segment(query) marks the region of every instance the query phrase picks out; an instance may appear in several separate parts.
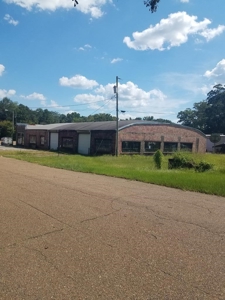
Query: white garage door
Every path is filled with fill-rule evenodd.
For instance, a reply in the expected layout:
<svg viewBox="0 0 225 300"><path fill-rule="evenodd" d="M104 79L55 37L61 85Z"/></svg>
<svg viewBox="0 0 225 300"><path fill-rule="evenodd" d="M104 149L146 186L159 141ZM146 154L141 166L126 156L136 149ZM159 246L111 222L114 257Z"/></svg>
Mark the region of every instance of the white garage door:
<svg viewBox="0 0 225 300"><path fill-rule="evenodd" d="M58 133L50 133L50 150L57 150L58 148Z"/></svg>
<svg viewBox="0 0 225 300"><path fill-rule="evenodd" d="M81 154L86 155L90 154L90 134L79 134L78 147L78 153Z"/></svg>

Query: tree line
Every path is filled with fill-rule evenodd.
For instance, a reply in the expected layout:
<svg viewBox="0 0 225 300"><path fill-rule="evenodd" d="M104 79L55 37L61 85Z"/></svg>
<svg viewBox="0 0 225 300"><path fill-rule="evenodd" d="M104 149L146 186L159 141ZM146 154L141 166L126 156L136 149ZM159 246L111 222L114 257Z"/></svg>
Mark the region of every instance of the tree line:
<svg viewBox="0 0 225 300"><path fill-rule="evenodd" d="M8 98L3 98L0 102L0 137L8 136L12 136L13 132L15 133L15 123L36 124L45 124L62 123L83 122L110 121L115 121L116 117L106 113L102 113L86 116L82 116L76 112L65 114L61 114L57 112L39 108L35 110L33 110L26 106L12 101ZM225 134L225 85L217 84L213 88L207 95L207 99L193 104L193 108L188 108L183 111L180 111L177 116L178 122L182 125L191 127L199 130L206 134L219 133ZM160 118L155 120L153 116L146 116L142 118L140 117L133 118L136 120L152 121L172 123L170 120ZM133 120L130 117L129 120Z"/></svg>
<svg viewBox="0 0 225 300"><path fill-rule="evenodd" d="M225 85L218 84L213 87L213 89L207 94L207 98L205 100L195 103L194 104L192 109L188 108L183 111L180 111L177 116L179 124L180 123L183 125L195 128L200 130L206 134L219 133L225 134Z"/></svg>
<svg viewBox="0 0 225 300"><path fill-rule="evenodd" d="M104 113L95 114L87 116L82 116L78 113L74 112L66 114L61 114L57 112L39 108L35 110L30 109L29 107L18 103L13 101L6 97L0 101L0 137L12 136L14 132L14 138L15 136L15 127L16 123L35 124L48 124L61 123L84 122L109 121L115 121L117 117L110 115L112 114ZM172 121L161 119L156 119L152 116L147 116L143 118L136 117L135 120L143 120L163 122L170 122ZM132 120L131 118L128 120Z"/></svg>

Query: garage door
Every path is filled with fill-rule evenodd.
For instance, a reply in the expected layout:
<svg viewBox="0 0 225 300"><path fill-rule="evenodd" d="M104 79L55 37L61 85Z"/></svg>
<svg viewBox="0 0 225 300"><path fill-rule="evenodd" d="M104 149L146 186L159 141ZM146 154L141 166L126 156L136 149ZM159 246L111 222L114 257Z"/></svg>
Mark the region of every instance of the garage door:
<svg viewBox="0 0 225 300"><path fill-rule="evenodd" d="M78 153L81 154L86 155L90 154L90 134L79 134L78 147Z"/></svg>
<svg viewBox="0 0 225 300"><path fill-rule="evenodd" d="M58 133L51 133L50 136L50 150L57 150L58 148Z"/></svg>

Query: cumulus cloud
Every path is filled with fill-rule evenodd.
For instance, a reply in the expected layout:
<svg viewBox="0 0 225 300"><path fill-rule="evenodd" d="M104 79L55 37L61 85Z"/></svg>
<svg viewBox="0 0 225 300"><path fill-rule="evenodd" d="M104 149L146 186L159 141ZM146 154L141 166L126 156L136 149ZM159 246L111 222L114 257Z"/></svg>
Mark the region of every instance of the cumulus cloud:
<svg viewBox="0 0 225 300"><path fill-rule="evenodd" d="M14 20L13 17L12 17L8 14L7 13L4 17L4 20L8 22L10 24L16 26L19 24L19 21Z"/></svg>
<svg viewBox="0 0 225 300"><path fill-rule="evenodd" d="M15 90L11 90L11 89L7 91L8 90L2 89L0 89L0 97L1 99L6 97L10 97L16 94L16 91Z"/></svg>
<svg viewBox="0 0 225 300"><path fill-rule="evenodd" d="M75 76L71 78L65 77L61 77L59 80L59 84L62 86L70 87L80 89L91 89L94 87L98 86L98 83L94 80L90 80L85 77L81 75L75 75Z"/></svg>
<svg viewBox="0 0 225 300"><path fill-rule="evenodd" d="M92 18L99 18L104 14L102 10L102 7L108 3L112 3L112 0L85 0L79 1L79 5L78 5L74 8L73 3L72 1L64 0L2 0L5 2L10 4L13 3L26 9L30 11L34 9L45 10L55 11L56 9L63 8L68 9L76 9L81 12L85 14L90 14Z"/></svg>
<svg viewBox="0 0 225 300"><path fill-rule="evenodd" d="M221 61L217 63L216 67L211 70L212 71L208 70L207 70L204 75L205 77L209 78L213 78L218 80L222 80L224 83L225 79L225 59L222 59Z"/></svg>
<svg viewBox="0 0 225 300"><path fill-rule="evenodd" d="M123 60L122 58L115 58L111 60L112 65L113 64L119 62Z"/></svg>
<svg viewBox="0 0 225 300"><path fill-rule="evenodd" d="M208 41L220 34L225 30L225 25L220 25L216 28L211 29L207 27L211 24L210 20L205 18L203 21L197 22L197 16L191 16L184 12L178 12L169 15L167 19L162 19L159 23L154 26L150 25L152 26L141 32L133 32L133 40L129 37L125 37L123 41L128 47L137 50L160 50L160 51L174 47L180 46L182 44L187 42L190 35L199 35L203 37Z"/></svg>
<svg viewBox="0 0 225 300"><path fill-rule="evenodd" d="M5 69L5 66L1 64L0 65L0 75L1 77Z"/></svg>
<svg viewBox="0 0 225 300"><path fill-rule="evenodd" d="M157 89L153 89L149 91L145 91L129 80L127 83L121 84L119 82L119 111L126 111L126 113L119 116L122 118L126 118L139 116L143 117L148 115L152 115L156 117L163 117L163 118L167 115L171 117L172 112L170 111L178 108L183 102L179 100L169 99L161 90ZM92 93L88 94L80 94L75 97L74 100L76 103L85 104L86 108L96 109L100 112L107 112L111 113L115 116L116 102L113 90L114 83L110 83L106 85L100 85L94 89Z"/></svg>
<svg viewBox="0 0 225 300"><path fill-rule="evenodd" d="M46 97L42 94L34 92L34 93L31 94L26 96L22 95L19 97L29 100L36 100L45 101L46 99Z"/></svg>

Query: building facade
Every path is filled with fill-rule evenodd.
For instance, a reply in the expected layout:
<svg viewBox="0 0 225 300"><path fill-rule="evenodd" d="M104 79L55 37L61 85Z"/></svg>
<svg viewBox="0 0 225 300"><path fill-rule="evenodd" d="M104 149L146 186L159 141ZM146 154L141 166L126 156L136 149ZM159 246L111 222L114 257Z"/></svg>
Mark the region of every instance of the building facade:
<svg viewBox="0 0 225 300"><path fill-rule="evenodd" d="M86 155L115 154L116 142L116 121L107 121L105 122L87 122L63 124L35 125L28 125L18 126L17 131L17 142L18 146L23 146L27 148L33 148L47 150L57 150ZM188 127L176 124L132 120L130 121L119 121L118 134L118 154L152 154L159 149L164 153L170 153L182 150L203 153L206 151L206 136L198 130ZM21 142L23 139L23 145Z"/></svg>

